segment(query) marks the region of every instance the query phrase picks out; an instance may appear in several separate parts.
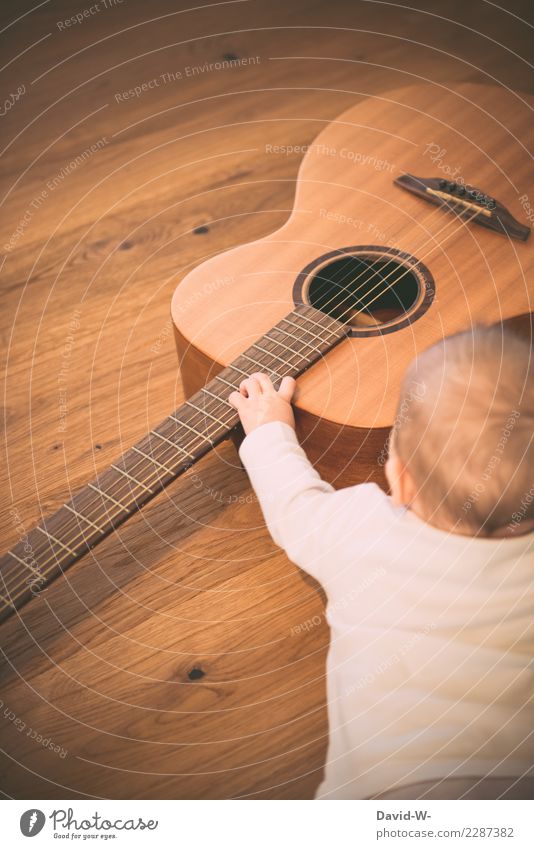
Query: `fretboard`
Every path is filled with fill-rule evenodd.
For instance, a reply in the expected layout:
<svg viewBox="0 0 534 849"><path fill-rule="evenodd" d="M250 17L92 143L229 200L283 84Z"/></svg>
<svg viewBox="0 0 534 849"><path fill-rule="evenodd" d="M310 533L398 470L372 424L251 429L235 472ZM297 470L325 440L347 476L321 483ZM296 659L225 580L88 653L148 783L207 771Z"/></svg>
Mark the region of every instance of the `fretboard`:
<svg viewBox="0 0 534 849"><path fill-rule="evenodd" d="M41 591L54 579L216 445L226 438L238 423L238 415L228 401L229 394L236 389L244 378L255 372L267 372L277 387L284 376L297 377L346 336L346 326L309 306L298 306L214 378L53 514L29 532L0 560L0 621Z"/></svg>

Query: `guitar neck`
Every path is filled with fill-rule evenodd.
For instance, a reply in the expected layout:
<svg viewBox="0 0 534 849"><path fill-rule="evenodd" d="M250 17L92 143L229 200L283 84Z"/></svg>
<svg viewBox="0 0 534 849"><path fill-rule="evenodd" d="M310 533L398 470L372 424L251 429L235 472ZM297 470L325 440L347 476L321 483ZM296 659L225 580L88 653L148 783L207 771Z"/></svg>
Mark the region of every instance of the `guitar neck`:
<svg viewBox="0 0 534 849"><path fill-rule="evenodd" d="M302 305L297 307L207 384L52 515L35 527L0 560L0 621L21 607L54 579L216 445L226 438L238 423L238 415L227 399L244 378L257 371L268 372L277 387L284 376L297 377L346 336L345 325L311 307Z"/></svg>

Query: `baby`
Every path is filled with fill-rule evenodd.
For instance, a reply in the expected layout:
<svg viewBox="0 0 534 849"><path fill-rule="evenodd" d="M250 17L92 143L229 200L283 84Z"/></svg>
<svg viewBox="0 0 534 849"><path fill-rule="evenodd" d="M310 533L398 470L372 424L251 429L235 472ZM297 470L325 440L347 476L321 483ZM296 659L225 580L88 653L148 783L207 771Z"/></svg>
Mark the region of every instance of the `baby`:
<svg viewBox="0 0 534 849"><path fill-rule="evenodd" d="M376 484L363 484L336 491L319 477L297 441L291 404L296 382L286 376L277 391L266 374L252 374L230 397L247 435L239 450L274 540L298 566L316 578L326 590L331 640L327 663L329 745L324 778L316 797L343 799L388 795L403 798L403 787L432 788L436 799L443 779L460 795L493 778L494 797L534 775L534 458L534 387L531 346L500 328L480 328L445 339L418 357L405 376L386 463L389 497Z"/></svg>

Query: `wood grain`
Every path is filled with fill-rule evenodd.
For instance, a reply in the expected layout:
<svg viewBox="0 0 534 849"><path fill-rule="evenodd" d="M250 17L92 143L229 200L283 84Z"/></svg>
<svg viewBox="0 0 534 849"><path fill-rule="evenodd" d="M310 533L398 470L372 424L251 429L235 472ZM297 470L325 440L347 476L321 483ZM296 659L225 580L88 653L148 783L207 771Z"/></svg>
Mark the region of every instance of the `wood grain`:
<svg viewBox="0 0 534 849"><path fill-rule="evenodd" d="M328 121L370 94L385 94L420 77L453 89L459 82L484 83L490 79L517 92L517 102L534 88L524 60L529 51L528 3L507 6L517 17L482 3L438 2L421 10L354 2L249 2L187 12L185 3L131 1L61 32L56 23L74 13L70 2L51 0L5 31L4 100L22 84L28 91L1 120L6 140L0 167L4 201L2 338L5 361L6 480L3 489L2 539L6 548L169 413L183 399L168 309L178 281L205 259L281 228L290 213L301 153L267 154L265 143L305 146ZM17 798L136 798L310 798L320 781L327 743L324 668L328 639L321 590L273 547L232 445L227 442L25 609L21 617L2 624L1 792ZM204 71L117 102L115 95L167 73L220 60L226 53L261 61L219 71ZM2 4L2 27L31 8L29 2ZM69 165L103 138L105 143L75 167ZM5 250L20 224L23 233ZM190 680L193 668L206 674Z"/></svg>

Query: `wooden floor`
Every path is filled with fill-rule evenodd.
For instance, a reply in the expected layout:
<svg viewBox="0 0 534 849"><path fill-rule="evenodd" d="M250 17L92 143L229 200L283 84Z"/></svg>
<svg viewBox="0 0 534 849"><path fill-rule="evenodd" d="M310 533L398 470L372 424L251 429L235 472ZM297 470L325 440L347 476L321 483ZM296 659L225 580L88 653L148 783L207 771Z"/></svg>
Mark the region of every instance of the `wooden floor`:
<svg viewBox="0 0 534 849"><path fill-rule="evenodd" d="M524 23L532 4L511 0L505 12L492 3L458 0L419 1L421 11L379 1L239 0L202 6L168 0L108 2L69 27L63 22L74 13L95 5L53 0L35 6L24 0L2 4L3 101L11 103L2 116L2 338L6 361L5 406L7 472L3 489L2 548L9 546L183 400L169 317L170 295L186 271L215 252L267 234L289 215L300 154L269 153L266 145L306 145L327 122L359 99L425 77L441 88L466 79L532 92L531 26ZM2 658L0 720L2 793L15 798L309 798L321 779L327 740L324 675L328 637L321 590L275 548L264 528L260 511L230 443L200 464L0 628ZM209 68L225 56L247 60L230 69Z"/></svg>

